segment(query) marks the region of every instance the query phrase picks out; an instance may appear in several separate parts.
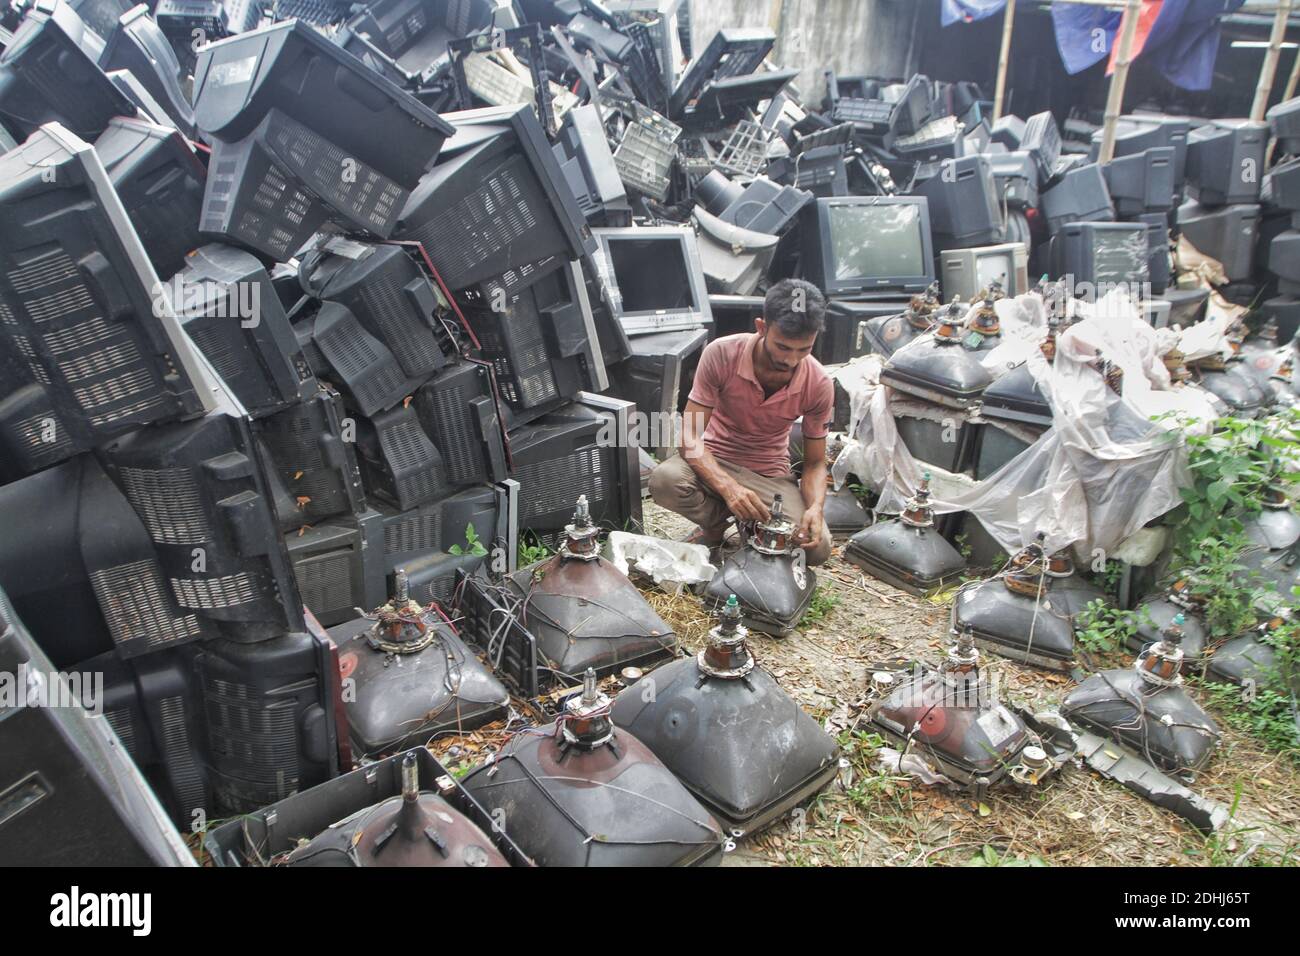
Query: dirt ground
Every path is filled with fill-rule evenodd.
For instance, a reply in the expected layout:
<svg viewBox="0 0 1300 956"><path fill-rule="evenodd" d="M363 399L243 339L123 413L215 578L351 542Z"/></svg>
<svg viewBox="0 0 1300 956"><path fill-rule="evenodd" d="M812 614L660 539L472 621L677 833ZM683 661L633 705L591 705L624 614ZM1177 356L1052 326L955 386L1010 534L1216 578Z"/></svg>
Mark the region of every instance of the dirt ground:
<svg viewBox="0 0 1300 956"><path fill-rule="evenodd" d="M1113 865L1180 866L1243 864L1296 864L1300 859L1300 768L1293 757L1271 753L1251 739L1224 726L1222 748L1191 786L1204 795L1236 808L1233 822L1223 834L1206 840L1178 817L1081 766L1068 766L1038 791L995 786L984 801L878 769L875 751L879 741L859 726L870 665L900 658L939 662L947 646L949 595L920 599L867 576L841 559L839 541L831 560L816 572L834 604L820 619L781 639L751 633L751 650L797 701L839 739L851 767L802 810L759 833L742 838L723 865L963 865L978 860L984 865ZM982 663L996 673L1005 701L1036 711L1057 705L1074 685L1073 679L984 654ZM676 632L688 652L698 651L712 622L693 595L671 596L651 586L643 593ZM432 745L447 764L467 768L505 739L487 728L468 737L445 739ZM646 501L645 533L677 539L690 529L683 519ZM1130 661L1121 655L1097 665L1122 667Z"/></svg>

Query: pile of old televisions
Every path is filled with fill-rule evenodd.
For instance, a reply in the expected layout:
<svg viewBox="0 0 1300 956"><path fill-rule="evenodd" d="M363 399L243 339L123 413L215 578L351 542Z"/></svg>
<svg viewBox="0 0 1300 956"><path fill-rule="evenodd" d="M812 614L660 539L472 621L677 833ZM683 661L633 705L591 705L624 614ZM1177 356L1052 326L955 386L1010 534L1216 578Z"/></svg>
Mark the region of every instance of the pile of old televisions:
<svg viewBox="0 0 1300 956"><path fill-rule="evenodd" d="M696 363L710 339L753 329L767 287L786 276L812 280L831 304L816 358L829 366L877 351L901 400L894 417L913 455L928 466L986 479L1051 426L1051 411L1023 368L984 382L977 355L998 345L996 322L888 369L896 350L939 325L947 303L1028 292L1031 275L1148 285L1152 321L1194 321L1206 295L1174 286L1168 253L1175 240L1222 264L1230 298L1264 284L1263 310L1286 339L1300 321L1300 108L1284 102L1264 124L1132 114L1121 119L1113 160L1098 164L1095 142L1064 139L1052 114L992 121L979 87L927 78L827 75L824 100L804 103L768 29L724 29L691 42L690 0L372 0L157 0L26 0L0 12L0 321L0 655L6 663L104 674L102 725L73 711L33 710L0 732L22 750L0 773L0 792L42 773L54 786L24 814L46 826L0 827L0 859L57 860L99 833L103 859L184 860L165 827L144 838L138 820L167 817L183 828L251 810L309 828L364 791L414 821L429 789L470 828L485 826L491 799L448 781L437 762L389 756L376 774L347 775L360 757L346 702L358 639L379 654L418 652L379 627L439 632L447 622L408 614L409 606L463 614L460 636L517 697L539 700L586 675L546 669L558 627L529 624L518 556L586 541L586 529L639 531L646 468L672 455ZM599 691L590 687L547 711L588 744L604 733ZM715 860L725 837L712 817L685 810L681 863ZM501 838L455 844L464 865L548 858ZM657 618L645 620L636 659L590 661L602 678L661 660ZM588 573L615 587L627 581L594 561L554 575L555 586ZM664 806L695 806L662 766L646 782L667 788ZM1262 189L1233 171L1265 164L1270 132L1279 147ZM227 863L256 859L224 838L209 844ZM822 765L784 790L782 800L826 779ZM66 769L88 763L107 769L72 786ZM971 535L973 522L948 517L935 533ZM329 798L292 803L327 781L339 785ZM759 819L736 806L716 819ZM304 858L337 862L337 847Z"/></svg>

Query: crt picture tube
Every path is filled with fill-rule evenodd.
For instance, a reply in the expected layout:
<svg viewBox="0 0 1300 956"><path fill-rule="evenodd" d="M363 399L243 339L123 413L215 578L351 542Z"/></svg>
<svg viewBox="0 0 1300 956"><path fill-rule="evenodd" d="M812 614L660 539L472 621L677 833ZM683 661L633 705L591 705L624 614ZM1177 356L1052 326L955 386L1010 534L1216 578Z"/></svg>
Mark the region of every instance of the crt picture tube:
<svg viewBox="0 0 1300 956"><path fill-rule="evenodd" d="M677 237L663 238L611 238L608 245L613 270L622 300L624 314L659 311L687 311L696 309L685 259L685 246Z"/></svg>
<svg viewBox="0 0 1300 956"><path fill-rule="evenodd" d="M1000 255L982 256L977 258L977 266L978 284L981 289L987 288L994 281L999 282L1005 290L1010 288L1012 281L1012 267L1011 256L1004 254ZM1021 293L1025 290L1015 290Z"/></svg>
<svg viewBox="0 0 1300 956"><path fill-rule="evenodd" d="M877 205L838 204L830 206L830 233L835 279L913 277L927 274L919 222L919 206L911 204L887 204Z"/></svg>

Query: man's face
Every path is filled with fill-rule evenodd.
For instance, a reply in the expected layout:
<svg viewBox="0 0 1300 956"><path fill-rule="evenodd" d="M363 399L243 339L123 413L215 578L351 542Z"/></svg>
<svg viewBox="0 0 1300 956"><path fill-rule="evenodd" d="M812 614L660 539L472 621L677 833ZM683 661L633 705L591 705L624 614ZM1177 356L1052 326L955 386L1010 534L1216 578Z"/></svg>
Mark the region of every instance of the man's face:
<svg viewBox="0 0 1300 956"><path fill-rule="evenodd" d="M784 334L775 326L770 326L761 318L756 320L756 327L767 362L771 368L784 374L793 375L801 361L811 353L818 333L802 337L792 337Z"/></svg>

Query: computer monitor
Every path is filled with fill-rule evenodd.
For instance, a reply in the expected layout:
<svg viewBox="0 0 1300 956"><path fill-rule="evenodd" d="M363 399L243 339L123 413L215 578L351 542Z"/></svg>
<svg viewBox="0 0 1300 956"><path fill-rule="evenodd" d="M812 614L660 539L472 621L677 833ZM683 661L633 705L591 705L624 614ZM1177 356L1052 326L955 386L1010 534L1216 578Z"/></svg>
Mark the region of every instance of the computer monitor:
<svg viewBox="0 0 1300 956"><path fill-rule="evenodd" d="M507 470L502 425L488 365L478 362L460 361L438 372L415 393L414 406L424 430L441 452L448 483L457 486L505 480Z"/></svg>
<svg viewBox="0 0 1300 956"><path fill-rule="evenodd" d="M1150 147L1142 152L1116 158L1102 167L1109 193L1118 215L1128 217L1172 208L1175 193L1174 176L1175 151L1173 147Z"/></svg>
<svg viewBox="0 0 1300 956"><path fill-rule="evenodd" d="M850 194L846 166L846 148L844 143L810 148L792 156L770 160L768 167L768 176L775 181L796 187L820 197L844 196Z"/></svg>
<svg viewBox="0 0 1300 956"><path fill-rule="evenodd" d="M1115 155L1122 156L1137 152L1155 145L1174 148L1173 172L1175 195L1181 195L1185 184L1188 137L1191 130L1191 122L1187 118L1150 113L1141 113L1121 117L1119 121ZM1163 142L1156 143L1139 132L1153 127L1157 128L1163 137ZM1096 143L1098 150L1101 144L1097 139Z"/></svg>
<svg viewBox="0 0 1300 956"><path fill-rule="evenodd" d="M448 42L480 31L492 24L493 4L487 0L379 0L356 13L348 22L342 36L343 48L358 57L366 50L360 40L366 41L392 60L406 74L424 73L438 60L446 56Z"/></svg>
<svg viewBox="0 0 1300 956"><path fill-rule="evenodd" d="M1054 275L1073 278L1077 294L1081 292L1086 299L1100 298L1104 293L1103 285L1145 283L1148 278L1148 229L1145 223L1078 222L1066 224L1052 241L1051 248ZM1089 284L1094 288L1091 296L1082 284Z"/></svg>
<svg viewBox="0 0 1300 956"><path fill-rule="evenodd" d="M708 84L689 110L683 122L691 128L720 129L742 120L762 103L776 96L798 75L798 69L764 71L714 80Z"/></svg>
<svg viewBox="0 0 1300 956"><path fill-rule="evenodd" d="M252 135L235 143L215 142L212 148L199 227L204 235L245 246L279 262L287 261L306 244L331 215L329 207L285 168L268 144L271 126L276 122L276 115L269 115Z"/></svg>
<svg viewBox="0 0 1300 956"><path fill-rule="evenodd" d="M1288 230L1274 237L1268 246L1267 257L1267 266L1269 271L1285 283L1290 283L1290 289L1284 290L1286 295L1296 295L1296 287L1300 286L1300 231Z"/></svg>
<svg viewBox="0 0 1300 956"><path fill-rule="evenodd" d="M103 653L115 652L125 659L220 635L216 623L178 603L142 518L92 455L85 454L0 488L0 512L7 530L0 552L0 582L46 652L62 668ZM165 502L152 513L166 511Z"/></svg>
<svg viewBox="0 0 1300 956"><path fill-rule="evenodd" d="M271 108L251 136L236 142L217 141L214 145L208 191L205 196L204 217L219 215L229 228L244 226L245 219L278 221L300 236L311 216L299 210L298 191L326 207L325 216L352 231L364 231L385 239L394 231L400 211L410 195L408 187L361 160L346 154L343 148L276 108ZM279 183L261 168L263 162L285 182ZM283 245L292 252L300 247L287 242ZM300 216L303 224L293 228ZM242 165L230 167L232 160Z"/></svg>
<svg viewBox="0 0 1300 956"><path fill-rule="evenodd" d="M1300 212L1300 158L1292 158L1274 165L1266 177L1261 199L1264 203L1293 213Z"/></svg>
<svg viewBox="0 0 1300 956"><path fill-rule="evenodd" d="M211 622L220 633L236 641L264 641L288 631L304 629L302 609L276 519L266 469L246 419L231 402L195 421L139 429L102 447L105 468L143 522L170 593L181 608Z"/></svg>
<svg viewBox="0 0 1300 956"><path fill-rule="evenodd" d="M416 409L408 405L398 406L357 420L357 447L365 487L374 496L404 510L434 501L449 489L442 455L421 426Z"/></svg>
<svg viewBox="0 0 1300 956"><path fill-rule="evenodd" d="M1264 168L1268 134L1267 123L1239 120L1217 120L1191 131L1188 137L1186 169L1186 190L1190 197L1210 206L1257 202Z"/></svg>
<svg viewBox="0 0 1300 956"><path fill-rule="evenodd" d="M591 103L570 110L566 115L553 151L562 173L587 221L592 225L617 227L631 225L632 215L625 188L619 176L597 107Z"/></svg>
<svg viewBox="0 0 1300 956"><path fill-rule="evenodd" d="M157 275L161 277L171 276L184 266L186 256L202 243L198 229L207 172L184 137L175 128L157 125L141 118L119 118L111 120L106 130L93 144Z"/></svg>
<svg viewBox="0 0 1300 956"><path fill-rule="evenodd" d="M994 281L998 282L1007 296L1023 295L1029 291L1028 267L1028 251L1022 243L1005 243L986 247L945 250L940 253L942 291L945 299L950 301L958 297L967 302L974 301L982 290L987 290Z"/></svg>
<svg viewBox="0 0 1300 956"><path fill-rule="evenodd" d="M993 142L1001 144L1010 152L1021 150L1021 142L1026 126L1026 122L1018 116L1013 114L1004 114L991 125L990 137Z"/></svg>
<svg viewBox="0 0 1300 956"><path fill-rule="evenodd" d="M717 215L722 221L753 231L770 235L781 235L796 222L801 211L814 197L810 192L793 186L781 185L764 176L757 176L741 189L732 201Z"/></svg>
<svg viewBox="0 0 1300 956"><path fill-rule="evenodd" d="M519 531L525 535L530 533L547 546L554 546L566 525L572 521L573 509L579 494L587 497L592 521L606 529L635 530L642 520L637 446L621 439L627 435L632 402L584 393L584 398L510 433L513 477L519 484Z"/></svg>
<svg viewBox="0 0 1300 956"><path fill-rule="evenodd" d="M1003 241L1005 234L999 192L988 157L981 154L943 161L933 175L912 187L913 195L924 196L927 200L933 242L941 248L958 248L976 246Z"/></svg>
<svg viewBox="0 0 1300 956"><path fill-rule="evenodd" d="M16 30L11 41L0 54L0 122L18 142L46 123L60 123L74 135L90 140L102 133L114 116L135 116L135 106L108 78L97 64L105 42L85 25L69 5L59 0L37 0Z"/></svg>
<svg viewBox="0 0 1300 956"><path fill-rule="evenodd" d="M449 289L455 291L492 284L510 295L567 262L595 251L585 218L564 177L534 112L527 104L447 114L457 133L446 144L439 162L413 192L402 213L397 236L421 243Z"/></svg>
<svg viewBox="0 0 1300 956"><path fill-rule="evenodd" d="M195 696L190 702L202 709L199 726L206 730L203 753L213 792L212 805L219 816L246 814L335 777L339 771L338 729L343 717L335 712L340 695L338 650L320 627L286 632L253 644L219 640L203 646L200 657L191 666L199 675Z"/></svg>
<svg viewBox="0 0 1300 956"><path fill-rule="evenodd" d="M934 279L934 261L927 199L922 196L860 196L829 199L821 197L805 207L802 226L803 254L801 267L804 276L827 294L869 292L922 292Z"/></svg>
<svg viewBox="0 0 1300 956"><path fill-rule="evenodd" d="M592 230L601 246L598 264L608 303L625 331L631 336L677 330L702 328L711 322L705 281L695 234L689 227L658 226Z"/></svg>
<svg viewBox="0 0 1300 956"><path fill-rule="evenodd" d="M157 277L94 148L52 123L0 158L0 320L0 353L44 387L59 421L73 442L90 446L138 426L195 417L212 406L209 371L160 292ZM0 382L0 395L22 382Z"/></svg>
<svg viewBox="0 0 1300 956"><path fill-rule="evenodd" d="M909 305L906 297L874 298L849 298L836 296L829 299L825 315L825 329L819 334L812 353L823 365L841 364L866 354L875 353L888 356L913 336L903 314ZM752 320L745 331L753 330Z"/></svg>
<svg viewBox="0 0 1300 956"><path fill-rule="evenodd" d="M737 333L747 333L755 330L754 319L762 317L764 309L764 297L756 295L709 294L709 302L714 321L714 337L718 338Z"/></svg>
<svg viewBox="0 0 1300 956"><path fill-rule="evenodd" d="M894 108L891 120L891 131L900 136L908 136L920 130L931 119L933 91L928 77L915 73L898 93L897 99L893 100ZM882 91L882 98L890 99L889 93Z"/></svg>
<svg viewBox="0 0 1300 956"><path fill-rule="evenodd" d="M295 531L329 517L362 512L365 507L366 499L356 455L355 421L349 418L338 393L326 385L320 385L310 398L254 422L254 432L266 453L266 466L287 500L284 506L276 509L282 531Z"/></svg>
<svg viewBox="0 0 1300 956"><path fill-rule="evenodd" d="M700 55L692 60L669 99L669 118L676 120L684 118L704 92L710 83L731 77L748 75L756 70L774 46L776 38L772 31L760 28L727 28L718 31Z"/></svg>
<svg viewBox="0 0 1300 956"><path fill-rule="evenodd" d="M403 246L349 242L338 247L342 252L332 252L330 246L305 256L298 273L304 291L315 299L337 303L348 308L365 330L384 343L408 378L424 377L449 363L453 347L437 320L438 296L429 278Z"/></svg>
<svg viewBox="0 0 1300 956"><path fill-rule="evenodd" d="M474 537L487 549L498 543L504 544L510 537L508 523L510 516L506 499L509 490L503 485L476 485L445 497L434 503L401 512L381 504L383 532L381 551L387 574L409 562L430 554L445 554L458 545L463 552L473 550L468 543L469 530L472 525Z"/></svg>
<svg viewBox="0 0 1300 956"><path fill-rule="evenodd" d="M707 290L711 294L747 295L755 291L767 273L778 249L779 236L757 232L727 222L699 206L692 210L692 222L697 230L697 243Z"/></svg>
<svg viewBox="0 0 1300 956"><path fill-rule="evenodd" d="M203 46L196 62L192 97L197 125L207 136L231 144L252 135L273 108L311 133L340 152L332 155L335 181L355 187L358 201L367 183L361 178L345 182L349 159L408 190L415 186L421 174L433 165L445 139L454 132L451 126L409 94L377 74L305 23L289 20Z"/></svg>
<svg viewBox="0 0 1300 956"><path fill-rule="evenodd" d="M497 389L508 427L530 420L574 398L583 389L601 390L609 384L592 313L586 298L586 286L577 263L570 263L500 301L477 301L465 309L466 317L478 340L482 359L492 364Z"/></svg>
<svg viewBox="0 0 1300 956"><path fill-rule="evenodd" d="M1033 155L1026 151L1018 150L1004 153L990 153L988 158L1001 202L1009 209L1021 210L1038 207L1039 202L1038 173Z"/></svg>
<svg viewBox="0 0 1300 956"><path fill-rule="evenodd" d="M317 370L341 391L350 407L365 415L372 415L396 405L415 392L421 382L406 376L392 351L380 340L368 332L347 307L335 302L323 302L314 316L304 321L310 329L309 339L327 368Z"/></svg>
<svg viewBox="0 0 1300 956"><path fill-rule="evenodd" d="M121 16L106 41L97 65L105 72L125 69L131 72L165 111L176 127L188 137L195 138L196 130L193 109L182 87L183 74L175 54L165 35L150 14L148 5L142 3Z"/></svg>
<svg viewBox="0 0 1300 956"><path fill-rule="evenodd" d="M1042 213L1047 222L1049 231L1056 234L1069 223L1097 221L1114 221L1115 211L1101 166L1095 162L1077 166L1064 173L1052 187L1041 194L1040 200Z"/></svg>
<svg viewBox="0 0 1300 956"><path fill-rule="evenodd" d="M647 449L663 462L676 452L679 439L678 415L684 406L701 353L708 340L708 331L702 329L670 332L638 337L633 340L634 354L611 371L611 395L634 403L642 426L631 436L641 448Z"/></svg>
<svg viewBox="0 0 1300 956"><path fill-rule="evenodd" d="M1266 115L1272 134L1278 140L1279 148L1282 153L1294 156L1300 154L1300 97L1295 97L1270 107Z"/></svg>
<svg viewBox="0 0 1300 956"><path fill-rule="evenodd" d="M329 517L285 534L285 544L304 606L326 628L357 617L356 609L372 610L383 604L388 597L383 556L383 518L377 510L367 508L358 513Z"/></svg>
<svg viewBox="0 0 1300 956"><path fill-rule="evenodd" d="M193 856L109 719L98 719L81 706L21 706L7 708L6 719L0 722L0 747L6 758L0 769L0 793L6 794L11 812L20 815L0 828L0 859L32 866L194 866ZM98 667L71 675L57 676L54 664L0 590L0 670L7 674L53 675L54 683L41 685L55 702L77 701L93 704L82 681L104 671ZM98 702L108 715L108 700Z"/></svg>
<svg viewBox="0 0 1300 956"><path fill-rule="evenodd" d="M1050 181L1054 173L1054 168L1061 153L1061 138L1059 128L1054 117L1050 112L1045 111L1034 115L1025 121L1025 127L1020 140L1019 149L1033 154L1039 173L1039 186L1044 186Z"/></svg>
<svg viewBox="0 0 1300 956"><path fill-rule="evenodd" d="M1255 244L1260 224L1261 208L1258 204L1235 204L1219 208L1209 208L1192 200L1179 207L1177 222L1182 236L1200 252L1220 262L1229 281L1247 280L1252 275L1255 258Z"/></svg>
<svg viewBox="0 0 1300 956"><path fill-rule="evenodd" d="M261 262L253 255L228 245L210 244L197 249L185 259L185 267L167 283L173 306L188 334L246 410L254 417L265 416L313 398L318 385Z"/></svg>

